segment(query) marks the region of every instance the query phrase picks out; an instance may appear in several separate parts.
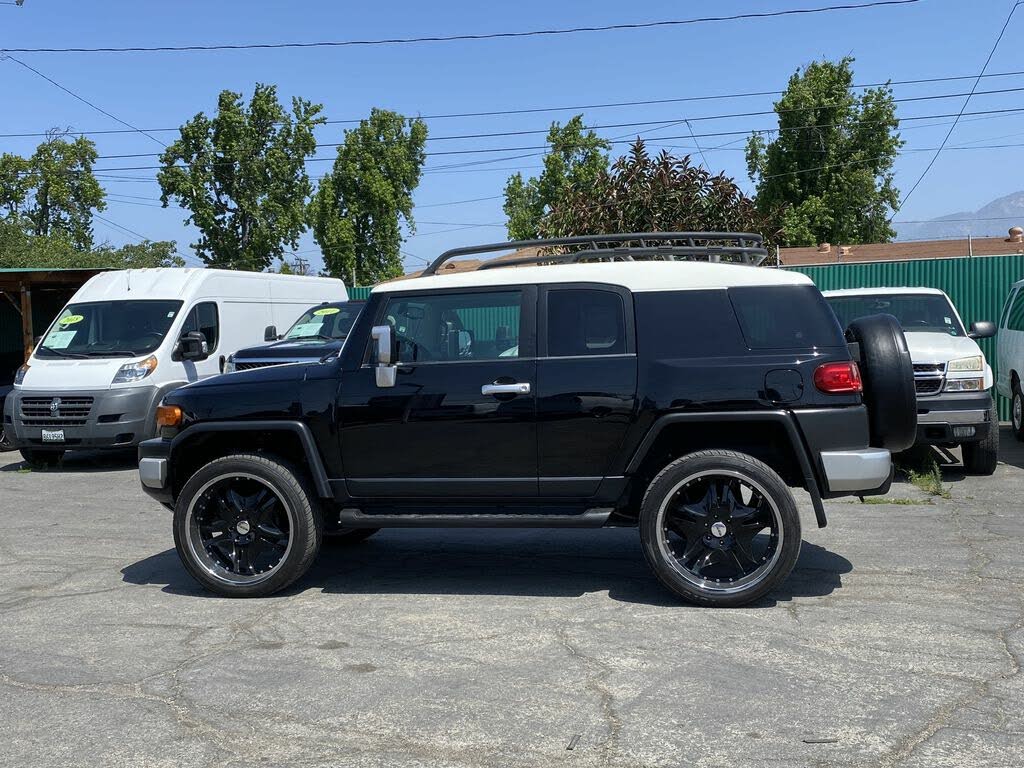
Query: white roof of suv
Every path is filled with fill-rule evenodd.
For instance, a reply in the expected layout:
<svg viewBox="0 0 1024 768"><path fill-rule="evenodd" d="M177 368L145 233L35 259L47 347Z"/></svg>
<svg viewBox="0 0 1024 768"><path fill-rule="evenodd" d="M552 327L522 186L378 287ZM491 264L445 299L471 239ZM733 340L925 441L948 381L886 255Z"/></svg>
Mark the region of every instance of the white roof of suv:
<svg viewBox="0 0 1024 768"><path fill-rule="evenodd" d="M372 292L381 293L427 291L448 288L503 286L554 283L597 283L621 286L635 292L694 290L751 286L812 285L811 279L802 274L774 268L729 264L682 261L637 261L633 262L603 262L499 268L392 281L378 285Z"/></svg>

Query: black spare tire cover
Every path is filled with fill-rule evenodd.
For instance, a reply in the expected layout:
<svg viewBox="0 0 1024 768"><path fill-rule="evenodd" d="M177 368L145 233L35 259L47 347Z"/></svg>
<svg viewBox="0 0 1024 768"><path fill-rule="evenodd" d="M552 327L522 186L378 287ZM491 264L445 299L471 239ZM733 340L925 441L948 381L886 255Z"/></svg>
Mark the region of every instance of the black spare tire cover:
<svg viewBox="0 0 1024 768"><path fill-rule="evenodd" d="M903 331L897 319L889 314L878 314L855 319L846 330L847 341L858 343L860 351L859 365L864 385L864 399L869 415L871 445L897 452L909 448L916 441L917 425L917 404L912 360Z"/></svg>

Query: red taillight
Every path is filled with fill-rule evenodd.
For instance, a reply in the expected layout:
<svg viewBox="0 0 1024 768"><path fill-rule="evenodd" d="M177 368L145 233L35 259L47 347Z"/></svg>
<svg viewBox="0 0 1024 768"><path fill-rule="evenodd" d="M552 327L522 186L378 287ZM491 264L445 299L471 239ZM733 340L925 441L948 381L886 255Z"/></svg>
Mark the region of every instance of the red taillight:
<svg viewBox="0 0 1024 768"><path fill-rule="evenodd" d="M847 393L863 393L863 385L861 375L856 362L849 361L823 364L816 369L814 375L814 384L819 391L830 394Z"/></svg>

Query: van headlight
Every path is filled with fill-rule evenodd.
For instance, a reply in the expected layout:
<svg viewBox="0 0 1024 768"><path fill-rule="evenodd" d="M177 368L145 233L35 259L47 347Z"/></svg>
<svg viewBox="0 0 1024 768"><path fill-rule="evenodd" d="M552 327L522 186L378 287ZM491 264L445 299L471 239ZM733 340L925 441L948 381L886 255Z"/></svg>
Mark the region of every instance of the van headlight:
<svg viewBox="0 0 1024 768"><path fill-rule="evenodd" d="M229 355L227 359L224 364L223 373L229 373L237 371L235 361L233 355Z"/></svg>
<svg viewBox="0 0 1024 768"><path fill-rule="evenodd" d="M121 366L112 381L113 384L128 383L135 382L144 379L154 371L157 367L158 361L155 356L150 356L139 362L127 363Z"/></svg>
<svg viewBox="0 0 1024 768"><path fill-rule="evenodd" d="M963 378L961 379L947 379L945 387L945 392L972 392L981 391L984 387L984 380L981 378Z"/></svg>
<svg viewBox="0 0 1024 768"><path fill-rule="evenodd" d="M984 362L982 356L976 354L975 356L967 357L953 360L948 363L947 372L955 373L956 372L971 372L984 370Z"/></svg>
<svg viewBox="0 0 1024 768"><path fill-rule="evenodd" d="M26 375L31 366L27 363L26 363L19 367L15 375L14 381L14 385L21 385L24 381Z"/></svg>

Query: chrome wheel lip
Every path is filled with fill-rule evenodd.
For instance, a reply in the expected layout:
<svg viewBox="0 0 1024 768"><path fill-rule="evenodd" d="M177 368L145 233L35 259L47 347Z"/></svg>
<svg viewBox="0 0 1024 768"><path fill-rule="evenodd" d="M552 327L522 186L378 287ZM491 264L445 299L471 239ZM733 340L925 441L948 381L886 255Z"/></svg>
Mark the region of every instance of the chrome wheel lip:
<svg viewBox="0 0 1024 768"><path fill-rule="evenodd" d="M677 482L665 496L659 508L656 520L656 533L658 548L663 560L680 576L692 586L704 592L719 595L729 595L749 591L769 577L781 557L785 534L781 514L775 501L762 485L744 473L726 469L714 469L695 472ZM666 533L666 517L669 504L685 485L706 477L728 477L736 479L756 490L769 506L777 532L777 539L771 559L760 566L756 570L734 582L723 583L697 577L680 563L669 545Z"/></svg>
<svg viewBox="0 0 1024 768"><path fill-rule="evenodd" d="M205 483L193 496L186 511L184 523L186 544L194 560L208 576L222 583L234 586L250 586L262 583L272 577L286 560L292 548L295 528L295 517L290 506L273 485L263 478L247 472L230 472L218 476ZM195 517L195 508L198 501L212 486L229 479L243 479L255 481L269 490L278 500L285 512L289 526L288 542L284 552L276 563L264 572L251 575L235 574L215 564L203 545Z"/></svg>

